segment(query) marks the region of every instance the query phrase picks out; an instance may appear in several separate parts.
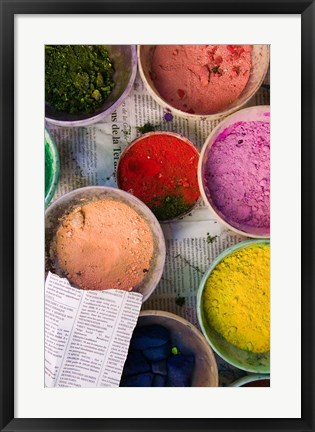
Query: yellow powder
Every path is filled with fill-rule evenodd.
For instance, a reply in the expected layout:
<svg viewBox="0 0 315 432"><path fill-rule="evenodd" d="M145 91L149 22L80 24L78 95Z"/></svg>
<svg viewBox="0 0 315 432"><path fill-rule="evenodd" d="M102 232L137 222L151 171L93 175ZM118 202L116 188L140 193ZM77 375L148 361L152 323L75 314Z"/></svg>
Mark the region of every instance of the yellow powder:
<svg viewBox="0 0 315 432"><path fill-rule="evenodd" d="M218 264L212 272L206 284L203 296L203 304L205 315L210 325L229 342L241 349L253 352L268 352L270 347L270 245L255 245L236 251Z"/></svg>

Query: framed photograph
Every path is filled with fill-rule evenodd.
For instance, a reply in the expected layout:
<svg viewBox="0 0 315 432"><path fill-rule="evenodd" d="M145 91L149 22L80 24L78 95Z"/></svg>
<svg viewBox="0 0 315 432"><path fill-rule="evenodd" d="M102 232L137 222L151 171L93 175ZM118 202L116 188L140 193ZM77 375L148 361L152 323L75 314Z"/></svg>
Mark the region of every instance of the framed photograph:
<svg viewBox="0 0 315 432"><path fill-rule="evenodd" d="M1 0L1 179L0 186L1 244L1 336L0 430L131 430L314 430L314 283L313 279L314 125L314 1L242 2L136 2L18 1ZM113 308L102 309L103 300Z"/></svg>

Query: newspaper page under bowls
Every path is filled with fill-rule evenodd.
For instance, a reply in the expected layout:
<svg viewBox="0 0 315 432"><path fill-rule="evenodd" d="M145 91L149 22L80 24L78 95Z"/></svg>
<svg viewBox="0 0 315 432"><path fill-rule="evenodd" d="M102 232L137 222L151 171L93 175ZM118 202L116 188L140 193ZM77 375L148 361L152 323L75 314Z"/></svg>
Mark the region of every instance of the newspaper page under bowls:
<svg viewBox="0 0 315 432"><path fill-rule="evenodd" d="M57 142L61 167L59 184L53 200L76 188L93 185L116 187L115 171L120 154L126 146L142 133L138 129L148 122L158 130L173 131L186 136L200 150L207 137L219 121L193 121L171 115L160 107L148 93L138 75L132 90L121 106L102 122L88 127L66 128L46 125ZM189 215L176 222L161 224L165 236L167 252L165 267L160 283L150 298L143 304L142 309L157 309L172 312L185 318L199 328L196 310L196 295L201 278L213 260L225 249L245 239L227 229L211 215L202 201ZM244 376L245 372L235 368L216 356L219 371L220 385L225 386ZM270 105L269 72L263 85L246 106Z"/></svg>

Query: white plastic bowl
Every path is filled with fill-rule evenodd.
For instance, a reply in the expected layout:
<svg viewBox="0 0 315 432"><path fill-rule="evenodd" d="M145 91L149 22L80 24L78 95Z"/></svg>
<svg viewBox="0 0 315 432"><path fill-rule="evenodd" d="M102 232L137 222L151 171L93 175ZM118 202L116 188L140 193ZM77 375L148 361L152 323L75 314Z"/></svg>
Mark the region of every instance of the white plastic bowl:
<svg viewBox="0 0 315 432"><path fill-rule="evenodd" d="M74 115L57 111L46 103L45 106L45 117L48 122L57 126L72 127L80 127L90 125L101 121L115 111L128 95L133 85L136 76L137 66L136 45L104 45L108 51L110 57L113 62L115 70L113 78L115 83L115 87L112 90L108 98L101 107L92 114L83 114L85 113Z"/></svg>
<svg viewBox="0 0 315 432"><path fill-rule="evenodd" d="M191 114L175 108L162 98L156 88L153 81L150 76L152 59L156 45L138 45L137 49L138 65L140 75L148 92L155 100L159 105L171 112L175 115L194 120L207 120L212 121L228 115L238 110L250 100L258 90L263 82L268 70L269 64L269 45L258 45L252 45L252 52L251 56L252 64L249 79L241 95L234 101L221 111L213 114Z"/></svg>
<svg viewBox="0 0 315 432"><path fill-rule="evenodd" d="M211 274L218 264L226 258L237 251L241 250L248 247L252 247L256 245L271 245L269 240L259 239L261 240L247 240L234 245L224 250L212 263L202 278L200 282L197 294L197 317L203 334L210 345L215 352L228 363L238 368L248 372L266 374L270 372L270 352L258 353L243 350L230 343L209 324L204 312L204 308L203 297L207 282Z"/></svg>
<svg viewBox="0 0 315 432"><path fill-rule="evenodd" d="M218 370L216 360L212 350L199 330L188 321L175 314L158 310L146 310L140 312L137 326L143 326L155 324L163 326L169 330L171 335L172 344L178 348L184 354L192 353L195 357L195 366L192 377L192 387L217 387L219 382L218 377Z"/></svg>
<svg viewBox="0 0 315 432"><path fill-rule="evenodd" d="M124 149L119 158L118 165L117 164L116 174L117 184L120 189L121 187L119 176L120 163L132 148L134 146L143 140L149 137L154 136L160 136L158 135L165 136L174 137L181 141L184 144L188 145L198 157L199 161L199 151L192 142L182 135L174 132L164 131L153 131L144 134L137 138L133 141ZM190 213L197 208L201 201L201 197L199 192L199 197L191 207L184 212L175 217L167 219L161 219L159 223L167 223L174 222L181 219L186 216Z"/></svg>
<svg viewBox="0 0 315 432"><path fill-rule="evenodd" d="M211 202L210 192L207 189L204 179L204 170L207 159L212 146L219 135L229 126L237 122L242 121L246 122L251 121L259 121L270 122L270 106L265 106L261 105L248 108L239 111L231 115L218 124L207 138L200 153L198 168L198 180L201 196L213 215L226 227L240 235L255 238L270 238L270 230L267 232L258 228L247 231L241 230L229 223L223 214L218 212L214 207Z"/></svg>
<svg viewBox="0 0 315 432"><path fill-rule="evenodd" d="M270 376L269 374L263 375L265 374L250 374L238 379L236 381L229 385L229 387L242 387L246 385L247 384L252 383L257 381L266 380L270 380Z"/></svg>
<svg viewBox="0 0 315 432"><path fill-rule="evenodd" d="M47 207L55 194L58 183L60 172L60 162L58 149L54 140L46 127L45 129L45 140L44 138L45 146L45 171L47 170L45 173L45 207ZM48 171L49 176L47 178L47 185L46 182L46 175Z"/></svg>
<svg viewBox="0 0 315 432"><path fill-rule="evenodd" d="M57 274L61 277L65 277L65 275L58 265L58 261L55 246L55 236L60 224L60 220L64 215L69 213L76 208L93 201L98 201L109 198L120 201L134 209L139 215L145 219L152 231L154 242L154 251L149 270L146 274L142 282L134 291L140 292L143 296L143 302L148 299L156 287L161 277L163 272L166 253L164 236L160 225L150 209L134 196L128 193L115 188L99 186L93 186L77 189L62 196L51 204L45 212L45 268L46 272L50 271Z"/></svg>

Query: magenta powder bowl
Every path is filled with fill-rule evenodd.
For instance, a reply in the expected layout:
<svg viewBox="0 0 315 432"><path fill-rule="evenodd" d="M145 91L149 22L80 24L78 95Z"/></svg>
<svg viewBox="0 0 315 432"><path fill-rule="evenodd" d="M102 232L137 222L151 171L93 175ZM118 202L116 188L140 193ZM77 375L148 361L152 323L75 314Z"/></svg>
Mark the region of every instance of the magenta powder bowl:
<svg viewBox="0 0 315 432"><path fill-rule="evenodd" d="M216 218L230 229L241 235L256 238L270 238L270 106L255 106L240 111L228 117L215 128L205 142L200 157L198 169L198 180L202 197Z"/></svg>

